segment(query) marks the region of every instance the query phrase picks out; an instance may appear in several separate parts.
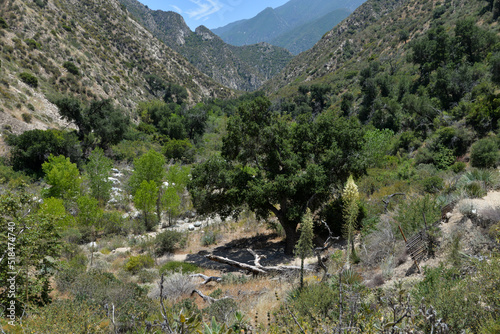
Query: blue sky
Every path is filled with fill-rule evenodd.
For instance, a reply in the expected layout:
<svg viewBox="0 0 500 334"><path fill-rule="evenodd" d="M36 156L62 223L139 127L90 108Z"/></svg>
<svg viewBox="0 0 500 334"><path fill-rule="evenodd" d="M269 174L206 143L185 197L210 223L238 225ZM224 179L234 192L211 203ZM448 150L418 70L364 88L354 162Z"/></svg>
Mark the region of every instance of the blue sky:
<svg viewBox="0 0 500 334"><path fill-rule="evenodd" d="M193 30L200 25L204 25L210 29L217 28L238 20L251 18L267 7L277 8L290 0L138 0L143 4L154 10L173 11L177 12L182 15L188 26Z"/></svg>

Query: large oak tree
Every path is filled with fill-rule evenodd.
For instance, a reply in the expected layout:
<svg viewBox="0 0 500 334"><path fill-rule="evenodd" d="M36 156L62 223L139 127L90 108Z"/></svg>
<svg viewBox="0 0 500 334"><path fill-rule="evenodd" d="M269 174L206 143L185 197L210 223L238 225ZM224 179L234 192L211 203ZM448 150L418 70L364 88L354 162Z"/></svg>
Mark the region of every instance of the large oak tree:
<svg viewBox="0 0 500 334"><path fill-rule="evenodd" d="M253 101L242 104L228 123L227 135L223 139L223 148L221 153L196 166L192 171L192 179L188 185L196 210L202 214L219 214L223 217L233 216L239 213L243 205L247 205L260 218L264 219L273 214L282 226L286 235L285 254L292 254L298 236L297 227L307 209L316 210L331 197L332 191L342 185L350 174L359 175L365 171L363 128L357 119L341 117L332 112L325 112L315 118L309 114L300 116L294 120L287 115L271 111L269 99L259 97Z"/></svg>

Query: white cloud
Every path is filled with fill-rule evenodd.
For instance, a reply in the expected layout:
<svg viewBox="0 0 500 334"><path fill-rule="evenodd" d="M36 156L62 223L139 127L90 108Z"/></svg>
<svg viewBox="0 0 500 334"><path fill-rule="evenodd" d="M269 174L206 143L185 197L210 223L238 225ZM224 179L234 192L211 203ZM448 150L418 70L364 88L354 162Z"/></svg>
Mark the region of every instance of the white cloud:
<svg viewBox="0 0 500 334"><path fill-rule="evenodd" d="M207 18L208 16L214 14L224 7L218 0L189 0L198 6L198 8L185 12L189 17L198 20L203 18Z"/></svg>
<svg viewBox="0 0 500 334"><path fill-rule="evenodd" d="M174 10L180 14L184 13L183 12L182 9L177 6L173 5L170 6L174 9Z"/></svg>

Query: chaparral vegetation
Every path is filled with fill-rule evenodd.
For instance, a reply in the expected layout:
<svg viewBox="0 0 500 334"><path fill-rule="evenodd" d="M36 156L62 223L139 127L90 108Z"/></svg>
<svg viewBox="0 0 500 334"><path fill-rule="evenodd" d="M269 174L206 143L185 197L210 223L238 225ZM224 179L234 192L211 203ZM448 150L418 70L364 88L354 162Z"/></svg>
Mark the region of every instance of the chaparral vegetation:
<svg viewBox="0 0 500 334"><path fill-rule="evenodd" d="M492 333L500 333L500 0L368 0L308 50L294 56L265 45L240 50L230 57L221 46L217 66L240 69L237 81L247 92L231 89L229 78L211 78L199 71L215 60L205 41L218 37L200 27L176 53L168 45L171 36L155 27L160 22L173 24L174 17L146 10L134 1L5 0L0 5L0 333Z"/></svg>

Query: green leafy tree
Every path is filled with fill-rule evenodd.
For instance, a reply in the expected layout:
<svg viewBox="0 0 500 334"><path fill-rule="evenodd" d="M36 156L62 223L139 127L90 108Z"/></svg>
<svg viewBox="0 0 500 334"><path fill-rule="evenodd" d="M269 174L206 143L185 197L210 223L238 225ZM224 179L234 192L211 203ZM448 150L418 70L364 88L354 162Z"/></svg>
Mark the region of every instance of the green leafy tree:
<svg viewBox="0 0 500 334"><path fill-rule="evenodd" d="M44 199L40 205L38 213L46 217L50 217L58 228L65 229L74 225L74 217L68 213L64 205L64 201L59 198L50 197Z"/></svg>
<svg viewBox="0 0 500 334"><path fill-rule="evenodd" d="M122 111L115 108L110 99L92 101L89 106L85 107L76 99L71 97L66 97L53 102L58 106L60 114L66 119L75 123L78 128L80 139L84 140L87 146L98 146L104 149L121 141L130 123L129 117Z"/></svg>
<svg viewBox="0 0 500 334"><path fill-rule="evenodd" d="M143 215L144 222L147 230L149 231L153 229L154 223L153 219L151 217L158 199L158 187L153 180L149 181L144 180L140 185L135 194L133 198L135 206L142 211Z"/></svg>
<svg viewBox="0 0 500 334"><path fill-rule="evenodd" d="M75 199L80 190L80 184L81 182L80 173L76 165L67 158L62 155L56 156L50 155L47 162L46 162L41 166L45 174L45 181L51 186L46 190L45 197L53 197L60 198L67 200Z"/></svg>
<svg viewBox="0 0 500 334"><path fill-rule="evenodd" d="M167 187L163 192L161 199L161 203L162 209L166 211L168 215L169 226L172 224L172 218L180 213L181 198L178 193L174 187Z"/></svg>
<svg viewBox="0 0 500 334"><path fill-rule="evenodd" d="M164 96L164 100L166 103L170 103L174 102L179 105L180 105L188 98L188 94L186 88L174 83L168 83L166 86L166 91Z"/></svg>
<svg viewBox="0 0 500 334"><path fill-rule="evenodd" d="M82 235L82 240L94 242L97 240L97 236L100 231L102 231L102 223L103 211L99 208L99 204L96 198L87 195L81 196L77 199L78 214L76 218L79 229ZM90 264L92 267L94 250L92 246Z"/></svg>
<svg viewBox="0 0 500 334"><path fill-rule="evenodd" d="M185 124L187 132L189 138L193 140L202 135L203 135L206 125L208 118L207 106L202 103L199 103L185 113Z"/></svg>
<svg viewBox="0 0 500 334"><path fill-rule="evenodd" d="M159 190L156 192L157 196L157 216L158 222L160 222L161 216L161 206L162 186L165 176L165 171L164 167L165 163L165 157L161 154L152 149L139 158L134 160L134 171L129 181L129 185L132 195L135 195L137 191L140 187L143 181L152 181Z"/></svg>
<svg viewBox="0 0 500 334"><path fill-rule="evenodd" d="M310 209L308 208L304 216L303 215L302 223L300 229L301 234L298 242L295 248L295 254L299 256L301 260L300 283L300 287L302 288L304 284L303 280L304 272L304 262L305 258L313 254L313 240L314 234L313 227L313 219L312 214Z"/></svg>
<svg viewBox="0 0 500 334"><path fill-rule="evenodd" d="M78 211L77 220L79 226L84 227L92 227L96 230L100 230L100 221L103 213L99 206L98 201L94 198L85 194L84 196L80 196L77 200Z"/></svg>
<svg viewBox="0 0 500 334"><path fill-rule="evenodd" d="M188 162L192 161L194 153L194 149L192 144L186 139L181 140L173 139L166 142L162 149L163 153L168 159L172 159L180 161L184 161Z"/></svg>
<svg viewBox="0 0 500 334"><path fill-rule="evenodd" d="M189 118L186 122L186 117L183 116L183 107L172 102L168 103L157 100L139 104L138 110L142 120L144 123L153 125L160 133L172 139L182 140L188 137L188 130L194 134L196 133L196 122ZM193 129L187 127L194 126Z"/></svg>
<svg viewBox="0 0 500 334"><path fill-rule="evenodd" d="M165 83L162 78L161 78L156 75L152 74L148 74L144 76L146 81L148 91L154 96L158 98L161 98L161 94L165 91L166 87Z"/></svg>
<svg viewBox="0 0 500 334"><path fill-rule="evenodd" d="M288 116L271 112L269 99L260 97L239 106L238 113L229 120L227 134L223 139L222 156L214 155L207 161L196 166L192 171L192 179L188 185L194 205L199 213L206 214L218 213L223 217L238 214L245 203L261 219L274 214L282 226L286 236L285 252L291 255L298 237L297 227L308 207L312 210L319 208L331 193L331 188L344 182L350 173L359 174L364 173L366 161L361 153L364 145L363 131L358 121L354 118L347 119L328 112L320 115L314 119L310 114L301 115L294 121Z"/></svg>
<svg viewBox="0 0 500 334"><path fill-rule="evenodd" d="M93 101L87 109L85 110L86 116L89 126L98 138L98 145L102 148L106 148L112 145L119 143L122 139L129 126L130 122L129 117L125 115L125 113L115 107L110 99L98 101Z"/></svg>
<svg viewBox="0 0 500 334"><path fill-rule="evenodd" d="M365 140L364 152L367 158L368 164L372 166L380 166L382 162L385 155L387 155L391 146L391 142L394 137L394 131L387 129L378 130L380 129L367 130L364 136Z"/></svg>
<svg viewBox="0 0 500 334"><path fill-rule="evenodd" d="M71 161L79 163L82 157L82 152L80 144L76 135L74 132L68 132L57 130L29 130L17 136L13 135L7 138L7 142L11 148L11 160L14 170L22 171L39 176L43 175L42 165L48 158L50 154L57 155L63 155L69 157Z"/></svg>
<svg viewBox="0 0 500 334"><path fill-rule="evenodd" d="M53 102L58 108L61 116L68 121L74 122L78 129L79 135L82 140L90 131L84 113L84 108L80 101L73 97L63 97Z"/></svg>
<svg viewBox="0 0 500 334"><path fill-rule="evenodd" d="M101 206L106 204L109 201L111 192L112 184L108 179L109 174L113 165L111 160L105 156L103 150L97 147L89 156L89 161L85 167L85 171L86 171L90 189L92 196L98 200Z"/></svg>
<svg viewBox="0 0 500 334"><path fill-rule="evenodd" d="M170 167L167 172L166 175L167 184L166 189L162 190L161 201L162 209L168 212L169 224L173 223L172 222L172 217L177 215L181 212L181 208L183 197L183 193L189 180L190 168L186 167L182 167L176 164Z"/></svg>
<svg viewBox="0 0 500 334"><path fill-rule="evenodd" d="M25 310L33 305L45 305L51 301L49 294L51 289L50 280L54 273L57 266L55 259L59 256L61 250L60 231L52 215L37 211L38 202L34 201L32 195L23 190L19 193L5 193L0 196L0 286L9 288L0 288L0 305L2 305L2 312L6 311L7 307L14 303L17 316L21 315ZM16 282L12 287L16 289L13 295L11 288L12 279Z"/></svg>
<svg viewBox="0 0 500 334"><path fill-rule="evenodd" d="M145 154L138 158L134 160L134 171L129 181L129 186L132 194L134 194L140 186L143 181L153 181L157 187L160 187L165 177L165 159L163 155L152 149Z"/></svg>

